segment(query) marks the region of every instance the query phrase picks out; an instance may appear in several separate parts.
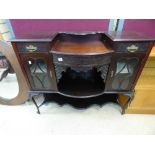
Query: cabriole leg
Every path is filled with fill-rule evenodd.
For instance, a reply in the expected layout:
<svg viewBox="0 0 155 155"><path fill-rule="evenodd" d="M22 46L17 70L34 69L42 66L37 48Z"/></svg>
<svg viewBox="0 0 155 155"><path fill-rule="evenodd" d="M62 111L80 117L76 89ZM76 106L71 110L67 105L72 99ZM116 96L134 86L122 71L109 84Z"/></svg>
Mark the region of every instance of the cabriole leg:
<svg viewBox="0 0 155 155"><path fill-rule="evenodd" d="M134 92L131 92L127 93L123 93L119 94L120 96L118 97L122 96L125 97L123 96L127 97L127 101L126 99L124 103L124 101L121 101L121 99L118 99L118 102L121 106L122 110L122 114L126 113L125 112L125 109L129 106L134 97Z"/></svg>

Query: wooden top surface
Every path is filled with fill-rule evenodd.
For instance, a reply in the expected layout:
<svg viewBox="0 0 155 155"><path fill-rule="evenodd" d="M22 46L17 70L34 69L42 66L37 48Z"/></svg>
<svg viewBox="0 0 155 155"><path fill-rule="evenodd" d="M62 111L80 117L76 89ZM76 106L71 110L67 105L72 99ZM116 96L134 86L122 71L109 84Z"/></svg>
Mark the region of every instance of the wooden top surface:
<svg viewBox="0 0 155 155"><path fill-rule="evenodd" d="M111 40L116 41L155 41L155 37L154 37L144 34L137 32L131 32L127 31L117 32L111 31L113 32L107 32L105 33Z"/></svg>
<svg viewBox="0 0 155 155"><path fill-rule="evenodd" d="M64 54L68 53L71 54L69 53L80 54L94 54L92 53L97 54L101 54L105 53L110 52L113 50L109 48L104 45L103 42L99 41L92 41L84 42L80 43L82 42L78 42L62 41L58 41L58 43L57 41L53 47L52 46L52 51L54 51L58 53L66 53Z"/></svg>
<svg viewBox="0 0 155 155"><path fill-rule="evenodd" d="M48 42L52 41L55 36L59 33L74 34L92 34L99 33L106 34L111 40L116 41L155 41L155 36L152 36L154 37L148 35L137 32L131 32L133 31L127 32L128 31L117 32L111 31L113 32L96 31L85 31L69 32L64 32L48 31L43 31L41 32L35 32L21 35L17 37L10 39L11 42L24 42L28 41L37 42Z"/></svg>
<svg viewBox="0 0 155 155"><path fill-rule="evenodd" d="M13 42L51 42L55 36L56 36L57 32L51 31L49 32L37 32L24 34L17 36L19 37L11 38L10 41Z"/></svg>
<svg viewBox="0 0 155 155"><path fill-rule="evenodd" d="M95 31L82 31L66 32L50 31L41 31L37 32L33 32L25 34L25 33L22 34L16 37L10 39L10 42L51 42L57 34L61 33L70 34L95 34L99 32ZM103 33L105 32L101 32L99 33Z"/></svg>

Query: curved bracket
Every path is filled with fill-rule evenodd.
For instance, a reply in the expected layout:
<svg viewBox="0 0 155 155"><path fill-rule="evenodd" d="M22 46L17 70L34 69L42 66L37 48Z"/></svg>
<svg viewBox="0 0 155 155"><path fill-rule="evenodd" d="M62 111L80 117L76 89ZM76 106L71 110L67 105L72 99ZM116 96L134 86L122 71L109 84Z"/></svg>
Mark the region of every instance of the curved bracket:
<svg viewBox="0 0 155 155"><path fill-rule="evenodd" d="M18 105L23 103L28 100L28 95L29 87L27 82L20 65L13 49L11 45L10 46L7 42L1 41L0 42L0 52L6 57L13 69L16 74L19 87L19 91L17 96L11 99L8 99L0 97L0 104L11 105Z"/></svg>

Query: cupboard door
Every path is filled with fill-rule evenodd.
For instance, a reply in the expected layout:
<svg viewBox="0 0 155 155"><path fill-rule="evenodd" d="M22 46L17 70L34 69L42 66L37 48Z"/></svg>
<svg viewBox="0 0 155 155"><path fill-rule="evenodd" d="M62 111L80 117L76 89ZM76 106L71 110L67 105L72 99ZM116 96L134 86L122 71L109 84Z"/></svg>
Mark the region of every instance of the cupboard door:
<svg viewBox="0 0 155 155"><path fill-rule="evenodd" d="M33 90L52 90L56 91L57 90L56 81L55 75L54 68L52 61L52 57L48 57L50 56L47 54L24 54L22 55L21 55L28 78L30 82L30 84Z"/></svg>
<svg viewBox="0 0 155 155"><path fill-rule="evenodd" d="M135 80L139 72L139 70L141 66L142 61L142 57L140 55L139 57L135 55L130 56L126 56L118 55L114 58L113 64L111 66L108 76L108 81L106 86L106 90L111 91L129 91L131 90Z"/></svg>

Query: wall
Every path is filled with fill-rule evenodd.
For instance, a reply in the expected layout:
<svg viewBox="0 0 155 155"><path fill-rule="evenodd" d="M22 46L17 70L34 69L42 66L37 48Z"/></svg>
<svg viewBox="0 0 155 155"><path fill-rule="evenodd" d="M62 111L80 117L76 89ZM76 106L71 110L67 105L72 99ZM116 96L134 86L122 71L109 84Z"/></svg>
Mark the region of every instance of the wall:
<svg viewBox="0 0 155 155"><path fill-rule="evenodd" d="M23 34L40 31L108 31L109 25L110 20L108 19L45 19L47 20L43 19L21 19L19 20L15 19L11 19L10 21L12 25L14 32L15 36L19 36Z"/></svg>
<svg viewBox="0 0 155 155"><path fill-rule="evenodd" d="M10 21L15 35L19 37L22 33L23 34L40 31L52 31L50 30L57 31L103 31L114 30L116 25L117 24L113 21L117 21L118 20L100 19L45 19L47 20L41 19L36 19L38 20L30 19L11 19ZM152 36L155 37L155 19L124 19L119 20L117 31L135 31L144 33Z"/></svg>
<svg viewBox="0 0 155 155"><path fill-rule="evenodd" d="M124 22L123 29L121 30L126 31L134 31L141 32L145 34L151 35L151 36L155 37L155 19L126 19Z"/></svg>

